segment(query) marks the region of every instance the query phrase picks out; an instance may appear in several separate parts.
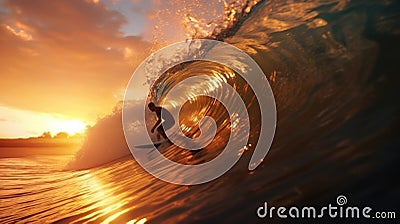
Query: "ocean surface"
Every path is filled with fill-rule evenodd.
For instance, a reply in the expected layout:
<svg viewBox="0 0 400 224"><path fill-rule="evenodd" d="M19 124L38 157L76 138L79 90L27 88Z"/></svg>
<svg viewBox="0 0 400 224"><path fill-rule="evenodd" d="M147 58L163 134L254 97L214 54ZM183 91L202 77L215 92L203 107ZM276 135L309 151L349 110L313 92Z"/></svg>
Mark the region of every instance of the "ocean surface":
<svg viewBox="0 0 400 224"><path fill-rule="evenodd" d="M271 149L261 165L251 172L247 168L260 128L260 109L253 93L243 79L232 74L229 69L211 62L196 62L172 69L171 74L155 81L157 87L148 100L163 102L165 93L181 80L196 74L206 74L234 86L244 100L251 119L250 137L248 146L237 164L223 176L211 182L193 186L183 186L166 183L153 177L140 167L126 148L123 136L120 111L103 119L88 132L88 138L77 155L55 155L0 158L0 223L42 223L49 222L72 223L240 223L291 222L287 220L262 220L257 217L255 210L265 202L274 206L325 206L335 203L337 195L345 195L351 205L370 206L376 210L399 211L400 205L399 153L400 139L398 135L400 124L400 109L396 99L399 95L399 91L400 9L399 1L355 1L314 0L310 1L280 1L263 1L250 5L238 2L233 9L236 13L232 23L217 24L213 32L196 38L216 39L233 45L249 54L259 65L267 76L275 97L278 117L275 136ZM226 144L229 133L229 117L221 104L207 97L200 97L188 103L181 113L180 122L187 127L184 131L191 136L199 134L198 124L192 120L194 116L212 116L218 125L217 136L211 144L196 154L166 144L160 148L166 157L183 164L198 164L210 160L220 153ZM218 83L211 88L206 82L182 89L182 95L190 94L193 88L203 91L218 91ZM111 125L119 135L108 142L98 134Z"/></svg>

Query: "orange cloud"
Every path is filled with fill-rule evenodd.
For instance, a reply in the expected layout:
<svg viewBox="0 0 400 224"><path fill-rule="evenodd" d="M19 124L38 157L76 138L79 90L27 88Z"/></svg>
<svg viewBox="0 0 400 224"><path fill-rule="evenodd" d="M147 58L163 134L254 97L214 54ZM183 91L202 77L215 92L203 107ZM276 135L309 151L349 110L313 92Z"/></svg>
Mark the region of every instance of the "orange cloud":
<svg viewBox="0 0 400 224"><path fill-rule="evenodd" d="M13 34L18 37L19 37L24 40L28 41L32 40L32 36L29 34L24 30L20 28L17 30L13 28L8 25L5 25L5 28L8 30Z"/></svg>
<svg viewBox="0 0 400 224"><path fill-rule="evenodd" d="M1 60L0 104L27 110L64 114L68 116L90 121L96 120L98 115L107 114L119 99L115 99L115 93L125 86L134 70L134 66L144 58L149 47L149 43L137 36L126 36L119 30L127 21L120 12L111 10L99 2L85 1L36 1L11 0L2 2L5 9L0 11L0 54Z"/></svg>

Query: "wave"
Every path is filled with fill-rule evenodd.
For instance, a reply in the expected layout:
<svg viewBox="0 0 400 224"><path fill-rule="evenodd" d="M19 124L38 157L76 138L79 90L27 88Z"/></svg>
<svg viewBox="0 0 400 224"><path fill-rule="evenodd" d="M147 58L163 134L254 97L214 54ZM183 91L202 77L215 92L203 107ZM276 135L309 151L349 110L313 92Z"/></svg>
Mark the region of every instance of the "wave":
<svg viewBox="0 0 400 224"><path fill-rule="evenodd" d="M113 113L101 119L92 127L87 130L87 137L82 147L77 153L74 159L66 167L66 169L85 169L98 166L115 160L130 154L129 149L125 141L121 119L122 115L121 107L117 105ZM224 145L229 134L229 130L226 127L230 125L229 119L224 108L215 100L202 98L201 97L190 103L190 107L196 106L190 110L184 110L182 118L180 122L186 129L188 135L195 136L199 133L199 129L193 128L199 123L193 123L191 119L185 119L185 117L192 116L196 113L199 115L208 115L218 120L219 128L218 132L220 136L214 139L220 143L215 142L208 147L214 146L214 154L209 154L209 158L202 158L203 161L208 160L216 156L220 151L220 144ZM202 32L203 35L210 35L205 38L214 39L219 39L223 37L216 32L232 34L226 31L231 30L236 21L242 21L244 16L249 14L252 8L256 5L257 1L250 2L248 1L236 1L225 5L222 19L214 23L214 29L211 33ZM193 66L198 70L197 74L204 73L218 78L231 79L229 74L225 77L226 68L221 68L216 64L200 65L196 63ZM172 88L172 85L166 83L184 79L191 76L187 69L176 75L182 78L175 77L164 79L162 85L167 85ZM133 114L140 114L141 107L135 102L130 102L129 110ZM147 85L151 85L156 81L149 71ZM173 159L179 154L184 152L175 150L176 153L169 154L165 153L166 156ZM161 95L166 94L168 90L161 86L155 94L159 95L163 91ZM200 38L198 30L193 30L192 38ZM140 117L134 117L136 125L143 125ZM139 132L135 134L139 143L142 138L144 133ZM160 102L166 100L162 97L158 99L149 99L155 102ZM197 24L193 26L197 29L206 24ZM187 28L193 20L185 20ZM218 107L217 110L210 110L211 107ZM235 80L232 79L229 84L234 84ZM159 61L153 61L153 63L163 63ZM191 94L187 90L184 94ZM207 85L207 83L200 84L198 85ZM194 20L198 22L203 20ZM233 71L229 71L231 75ZM186 154L182 158L186 158ZM178 72L180 70L175 68Z"/></svg>
<svg viewBox="0 0 400 224"><path fill-rule="evenodd" d="M200 19L191 19L189 27L197 27L192 32L193 38L201 38L214 39L231 44L251 55L260 66L266 75L274 92L278 115L278 131L274 143L275 151L295 143L301 144L336 130L368 105L361 98L367 97L371 90L367 84L373 70L377 53L377 45L363 36L368 19L364 10L347 14L342 11L361 3L353 0L350 5L344 1L322 0L313 2L273 1L236 1L230 4L226 4L223 19L215 22L213 31L205 32L202 27L211 26ZM192 86L183 86L179 94L166 100L165 95L182 80L197 74L213 77L234 87L245 102L248 112L251 116L250 122L251 126L249 144L244 150L251 151L257 142L260 129L260 112L258 103L253 92L246 82L228 68L212 62L192 62L171 69L157 80L149 74L147 85L153 84L152 94L146 100L165 105L170 110L174 110L174 104L185 104L179 118L179 124L186 135L194 137L200 135L199 124L201 117L212 116L218 125L217 136L201 155L183 151L176 147L170 147L163 152L166 157L184 164L195 164L210 160L219 154L226 144L230 131L231 120L223 105L213 98L199 97L187 102L182 101L195 92L199 94L213 91L220 92L220 83L215 83L215 79L206 79ZM109 162L130 154L124 138L121 119L121 108L112 114L98 121L96 125L88 130L87 139L81 150L76 154L76 159L67 166L68 169L85 169ZM133 114L139 114L143 106L131 102L130 109ZM333 20L328 19L333 15L340 18ZM138 140L142 138L143 133L137 133ZM137 125L150 125L140 123L139 116ZM155 64L163 62L151 61Z"/></svg>
<svg viewBox="0 0 400 224"><path fill-rule="evenodd" d="M80 150L76 154L73 160L69 162L65 168L67 170L77 170L95 167L130 155L129 149L125 141L122 123L121 103L115 107L115 108L112 114L110 114L98 120L94 126L87 129L86 134L86 138ZM135 114L142 110L142 106L137 103L133 102L130 111ZM136 138L139 139L143 138L143 133L136 133Z"/></svg>

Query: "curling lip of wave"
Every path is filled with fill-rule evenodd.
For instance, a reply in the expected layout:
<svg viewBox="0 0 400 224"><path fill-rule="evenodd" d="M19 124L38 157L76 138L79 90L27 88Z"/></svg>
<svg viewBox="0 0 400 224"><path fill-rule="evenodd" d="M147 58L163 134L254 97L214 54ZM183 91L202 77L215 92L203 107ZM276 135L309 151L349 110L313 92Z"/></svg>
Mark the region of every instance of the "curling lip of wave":
<svg viewBox="0 0 400 224"><path fill-rule="evenodd" d="M67 164L66 169L68 170L81 169L85 169L98 166L115 160L130 154L129 149L125 141L121 119L121 109L117 107L112 114L100 119L95 125L88 130L86 139L82 147L76 154L74 159ZM217 27L210 36L205 38L220 40L234 34L239 26L248 16L252 11L254 6L247 13L245 9L249 7L248 3L240 5L240 8L230 8L233 10L237 10L241 12L236 14L234 19L231 18L231 21L236 21L226 28L217 30L222 27L217 25ZM138 113L143 108L139 105L132 105L132 113ZM140 136L145 133L137 133L137 139L144 139ZM235 25L236 22L238 26Z"/></svg>
<svg viewBox="0 0 400 224"><path fill-rule="evenodd" d="M130 154L129 150L126 144L123 132L121 117L121 111L118 109L112 114L102 119L93 127L88 132L87 139L81 149L77 153L75 159L68 164L67 169L84 169L100 165ZM297 9L303 12L299 14L305 18L300 20L301 22L296 21L296 14L292 19L296 22L286 21L281 22L286 25L279 28L279 26L271 28L270 24L260 23L254 23L248 24L248 20L254 20L251 14L270 13L269 17L273 18L275 15L278 19L281 12L271 12L267 10L271 8L275 1L260 1L252 7L250 11L241 10L242 13L237 13L231 24L225 29L215 29L211 36L205 37L212 39L225 40L229 43L234 45L247 52L253 52L254 50L263 50L264 48L252 40L250 45L246 45L246 35L244 35L243 29L248 29L255 30L259 26L265 26L260 28L264 32L272 32L283 31L303 23L308 20L311 20L318 15L310 10L319 4L303 4ZM142 109L139 105L138 108L132 108L133 111ZM337 1L326 1L322 4L327 4L330 2L339 2ZM141 138L140 134L145 133L138 133L138 138ZM255 32L255 34L259 34L263 32ZM250 108L255 102L251 102ZM255 37L254 40L261 41ZM247 85L241 84L243 88ZM294 9L286 7L286 9ZM259 36L264 38L264 35ZM269 73L264 71L267 75ZM253 132L252 136L255 136Z"/></svg>

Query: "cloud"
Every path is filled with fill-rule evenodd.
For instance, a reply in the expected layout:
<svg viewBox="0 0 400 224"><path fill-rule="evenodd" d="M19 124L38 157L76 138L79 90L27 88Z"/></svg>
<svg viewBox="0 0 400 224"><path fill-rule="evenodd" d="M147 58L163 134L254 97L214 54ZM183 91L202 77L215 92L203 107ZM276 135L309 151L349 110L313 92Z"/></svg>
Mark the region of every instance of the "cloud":
<svg viewBox="0 0 400 224"><path fill-rule="evenodd" d="M62 1L43 0L39 1L10 0L2 2L4 9L0 10L0 49L1 65L0 100L2 104L24 109L48 112L60 113L85 119L95 120L99 114L106 114L115 104L114 92L125 86L134 70L135 65L139 63L147 54L150 44L138 36L126 36L120 31L122 26L127 22L125 17L119 12L108 8L100 2L70 0Z"/></svg>
<svg viewBox="0 0 400 224"><path fill-rule="evenodd" d="M24 30L19 27L18 26L18 30L15 29L9 26L10 25L5 25L5 28L11 32L11 33L20 38L26 41L28 41L32 40L32 35L31 35Z"/></svg>

